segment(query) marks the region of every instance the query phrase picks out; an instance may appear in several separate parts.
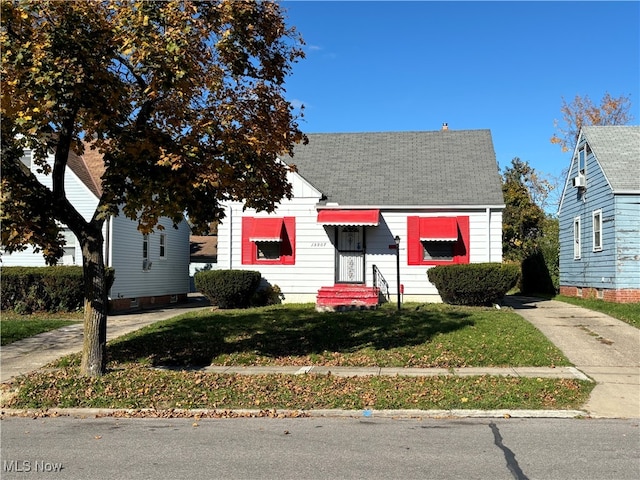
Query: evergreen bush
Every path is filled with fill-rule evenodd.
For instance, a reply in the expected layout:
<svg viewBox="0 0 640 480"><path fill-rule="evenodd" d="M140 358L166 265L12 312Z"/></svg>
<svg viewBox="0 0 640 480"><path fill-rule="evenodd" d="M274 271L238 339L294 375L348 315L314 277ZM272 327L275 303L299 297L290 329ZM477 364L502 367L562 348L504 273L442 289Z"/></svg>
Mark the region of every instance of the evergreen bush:
<svg viewBox="0 0 640 480"><path fill-rule="evenodd" d="M237 308L246 308L250 306L252 298L256 292L260 284L261 278L261 273L256 271L246 270L210 270L197 272L194 277L196 290L200 292L208 298L212 304L224 309Z"/></svg>
<svg viewBox="0 0 640 480"><path fill-rule="evenodd" d="M0 287L2 294L0 298L0 309L5 310L12 310L21 314L26 314L38 311L49 311L49 312L82 310L84 305L83 271L81 266L53 266L51 267L2 267L2 274L0 278ZM105 271L108 291L111 287L115 278L115 271L108 267Z"/></svg>
<svg viewBox="0 0 640 480"><path fill-rule="evenodd" d="M267 283L267 286L261 286L256 292L253 296L251 300L251 306L259 307L264 306L281 304L283 299L284 299L284 295L278 285L272 285Z"/></svg>
<svg viewBox="0 0 640 480"><path fill-rule="evenodd" d="M461 264L436 266L427 271L429 281L435 285L444 303L459 305L486 306L499 302L509 290L517 284L520 274L520 269L518 265L514 264L486 263L479 263L475 264Z"/></svg>

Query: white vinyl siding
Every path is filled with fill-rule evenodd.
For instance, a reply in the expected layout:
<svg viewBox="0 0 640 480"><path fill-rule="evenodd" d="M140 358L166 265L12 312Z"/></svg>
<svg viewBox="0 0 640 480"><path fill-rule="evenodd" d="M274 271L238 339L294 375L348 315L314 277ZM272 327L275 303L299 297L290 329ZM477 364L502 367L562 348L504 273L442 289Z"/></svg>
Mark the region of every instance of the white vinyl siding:
<svg viewBox="0 0 640 480"><path fill-rule="evenodd" d="M65 172L65 183L66 195L70 202L86 221L90 221L98 204L98 199L80 180L71 169L67 168ZM25 250L8 254L2 251L2 266L47 266L42 253L35 253L32 247L28 246ZM25 165L29 166L32 173L41 184L50 189L52 188L52 176L37 172L38 168L32 163L32 154L30 150L25 150L21 160ZM71 255L75 265L82 265L81 251L74 236L74 253L70 243L65 247L65 254L58 264L70 265ZM63 224L65 240L71 242L71 237L67 236L65 227ZM48 161L53 166L53 155L49 154ZM107 231L103 229L103 236Z"/></svg>
<svg viewBox="0 0 640 480"><path fill-rule="evenodd" d="M110 293L111 298L141 298L149 296L156 296L189 293L189 227L183 220L178 229L174 229L170 220L162 217L159 223L165 227L162 233L157 232L148 234L147 259L150 268L143 270L144 244L143 236L137 229L137 223L120 214L112 219L112 227L111 264L115 271L115 280ZM162 234L166 235L165 244L165 259L159 262L160 238Z"/></svg>
<svg viewBox="0 0 640 480"><path fill-rule="evenodd" d="M334 285L336 274L336 227L318 224L316 207L322 195L297 174L290 178L295 195L291 200L283 200L273 214L259 213L249 209L243 211L243 205L238 202L226 204L226 215L219 225L218 234L218 269L244 269L260 271L265 281L272 285L278 285L283 292L285 302L315 302L318 291L321 287ZM388 247L395 246L394 238L397 234L401 238L400 251L401 282L405 288L405 301L439 301L437 290L428 280L425 265L407 265L407 215L437 215L440 210L415 208L409 210L387 209L380 205L380 226L364 228L365 258L365 285L373 285L373 264L377 267L389 284L391 295L396 295L396 250ZM244 216L257 218L295 216L296 221L295 265L241 265L242 232L241 225ZM490 209L481 206L446 211L447 216L469 216L469 262L502 262L502 212L500 208Z"/></svg>

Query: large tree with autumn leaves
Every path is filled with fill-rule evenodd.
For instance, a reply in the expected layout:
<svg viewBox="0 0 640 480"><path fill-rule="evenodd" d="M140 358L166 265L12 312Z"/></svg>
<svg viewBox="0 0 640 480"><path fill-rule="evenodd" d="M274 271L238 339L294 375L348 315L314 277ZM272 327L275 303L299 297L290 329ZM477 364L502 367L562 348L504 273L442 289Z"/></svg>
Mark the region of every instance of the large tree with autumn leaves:
<svg viewBox="0 0 640 480"><path fill-rule="evenodd" d="M274 2L230 0L193 1L185 0L144 1L140 0L42 0L36 1L2 0L0 42L2 60L1 139L2 183L1 238L4 251L16 251L31 245L39 249L51 264L62 254L61 225L66 225L80 241L85 281L84 345L81 370L84 375L99 376L105 371L107 298L104 270L102 226L107 216L122 214L137 221L143 234L154 230L160 217L167 217L178 223L186 213L196 233L222 217L221 200L244 200L248 207L270 211L281 198L292 196L286 176L289 167L278 160L278 155L291 154L295 143L306 140L297 123L298 116L285 97L284 82L294 63L303 56L301 39L293 28L286 26L282 9ZM82 153L85 148L99 149L107 167L101 182L103 193L92 219L86 221L67 200L64 181L70 151ZM52 178L52 189L42 186L20 162L24 149L32 149L32 161ZM48 153L53 153L53 166L46 163Z"/></svg>
<svg viewBox="0 0 640 480"><path fill-rule="evenodd" d="M623 95L614 98L610 93L606 92L600 101L600 105L594 104L588 95L576 95L572 101L568 103L563 96L561 109L562 121L555 120L554 123L557 130L550 139L551 143L559 145L564 153L574 148L582 127L593 125L626 125L634 118L631 112L631 102L629 96Z"/></svg>

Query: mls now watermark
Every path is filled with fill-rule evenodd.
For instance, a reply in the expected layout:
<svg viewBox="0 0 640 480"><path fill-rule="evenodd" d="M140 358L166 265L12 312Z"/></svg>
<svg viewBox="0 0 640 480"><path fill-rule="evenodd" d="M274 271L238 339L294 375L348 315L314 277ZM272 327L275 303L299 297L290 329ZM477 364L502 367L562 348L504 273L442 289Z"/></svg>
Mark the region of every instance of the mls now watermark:
<svg viewBox="0 0 640 480"><path fill-rule="evenodd" d="M63 468L62 463L37 460L33 461L29 460L3 460L3 472L24 473L38 472L51 473L55 473L60 472Z"/></svg>

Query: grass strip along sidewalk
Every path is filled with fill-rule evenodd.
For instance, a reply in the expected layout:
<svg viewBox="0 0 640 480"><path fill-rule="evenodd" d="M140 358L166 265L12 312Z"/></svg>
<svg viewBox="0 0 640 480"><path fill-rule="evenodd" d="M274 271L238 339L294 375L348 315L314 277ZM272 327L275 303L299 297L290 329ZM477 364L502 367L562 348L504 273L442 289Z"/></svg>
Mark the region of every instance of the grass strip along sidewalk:
<svg viewBox="0 0 640 480"><path fill-rule="evenodd" d="M66 326L82 322L82 312L67 312L45 313L39 313L31 315L22 315L9 311L2 311L0 319L0 345L7 345L22 339L31 337L41 333L57 329Z"/></svg>
<svg viewBox="0 0 640 480"><path fill-rule="evenodd" d="M389 304L375 311L360 311L337 313L317 313L312 305L286 305L244 310L199 311L154 324L108 343L109 372L101 378L91 379L79 375L79 354L66 357L47 368L19 378L4 387L5 407L42 409L79 407L145 409L276 409L299 410L325 409L575 409L583 405L594 385L581 380L485 376L465 377L447 376L425 377L393 376L338 377L330 374L285 375L281 374L249 375L206 373L196 369L210 365L259 366L273 365L450 368L473 367L565 366L570 364L563 354L529 323L509 309L467 308L438 304L412 304L398 312Z"/></svg>

